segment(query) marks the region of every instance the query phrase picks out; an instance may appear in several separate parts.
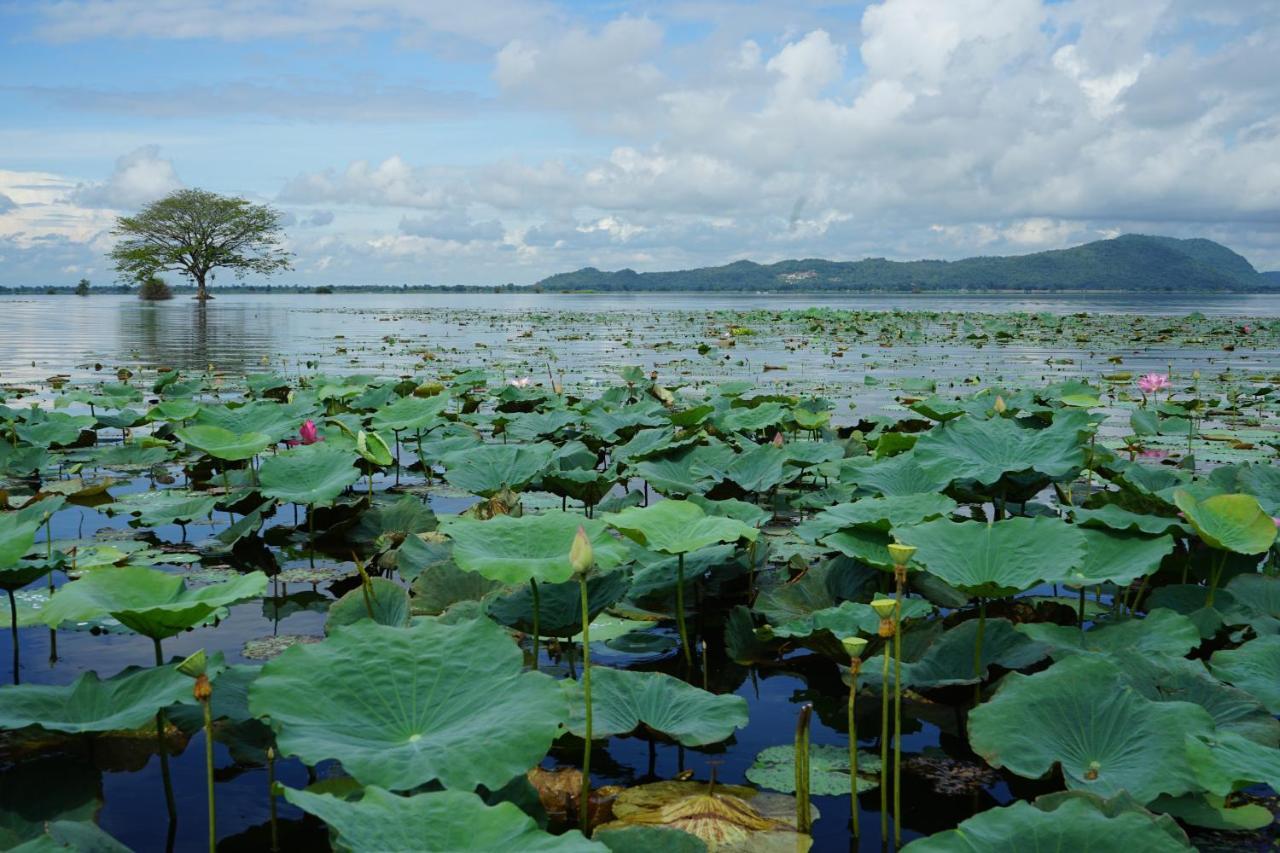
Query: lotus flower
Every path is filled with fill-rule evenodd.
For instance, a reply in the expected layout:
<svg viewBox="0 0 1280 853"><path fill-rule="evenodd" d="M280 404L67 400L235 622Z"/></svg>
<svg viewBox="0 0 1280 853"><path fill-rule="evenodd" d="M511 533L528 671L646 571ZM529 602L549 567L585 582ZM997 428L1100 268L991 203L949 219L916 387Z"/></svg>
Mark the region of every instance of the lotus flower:
<svg viewBox="0 0 1280 853"><path fill-rule="evenodd" d="M317 443L324 440L318 433L317 427L313 420L307 419L301 426L299 430L300 443L304 445L309 445Z"/></svg>
<svg viewBox="0 0 1280 853"><path fill-rule="evenodd" d="M532 382L532 377L523 377L521 378L509 380L510 385L517 388L527 388Z"/></svg>
<svg viewBox="0 0 1280 853"><path fill-rule="evenodd" d="M1167 374L1159 374L1153 372L1140 377L1137 382L1139 389L1145 394L1153 394L1159 391L1167 389L1171 387Z"/></svg>
<svg viewBox="0 0 1280 853"><path fill-rule="evenodd" d="M781 431L777 431L774 436L772 440L773 446L778 447L782 447L784 442L784 438Z"/></svg>

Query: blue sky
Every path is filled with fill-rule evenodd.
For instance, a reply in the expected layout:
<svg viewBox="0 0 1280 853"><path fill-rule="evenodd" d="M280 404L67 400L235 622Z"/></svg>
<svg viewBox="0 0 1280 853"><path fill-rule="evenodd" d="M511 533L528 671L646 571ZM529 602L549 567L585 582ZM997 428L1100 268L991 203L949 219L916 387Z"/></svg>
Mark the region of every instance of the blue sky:
<svg viewBox="0 0 1280 853"><path fill-rule="evenodd" d="M1038 251L1128 232L1212 237L1238 250L1262 269L1280 268L1280 23L1280 4L1271 0L1061 0L887 0L857 3L705 0L581 3L499 0L468 4L435 0L61 0L0 5L0 285L112 280L106 253L114 219L180 186L196 186L272 204L284 213L297 268L280 279L300 283L524 283L577 267L660 269L792 257L945 257Z"/></svg>

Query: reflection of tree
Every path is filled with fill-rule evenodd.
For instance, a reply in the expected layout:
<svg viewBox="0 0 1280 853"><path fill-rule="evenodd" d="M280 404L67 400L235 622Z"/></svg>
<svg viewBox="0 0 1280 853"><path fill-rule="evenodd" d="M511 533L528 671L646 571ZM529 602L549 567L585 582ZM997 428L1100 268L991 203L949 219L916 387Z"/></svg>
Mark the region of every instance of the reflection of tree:
<svg viewBox="0 0 1280 853"><path fill-rule="evenodd" d="M206 368L210 363L221 370L243 374L261 361L262 356L272 354L275 328L283 325L287 305L275 305L257 300L242 304L227 299L211 304L199 301L176 300L166 304L122 305L118 313L120 346L147 366L194 370Z"/></svg>

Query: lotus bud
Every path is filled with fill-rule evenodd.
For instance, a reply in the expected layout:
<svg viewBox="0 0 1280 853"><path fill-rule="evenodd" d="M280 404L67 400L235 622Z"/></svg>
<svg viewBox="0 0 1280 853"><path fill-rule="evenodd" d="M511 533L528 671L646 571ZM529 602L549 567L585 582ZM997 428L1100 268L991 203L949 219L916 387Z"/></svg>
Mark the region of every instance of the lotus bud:
<svg viewBox="0 0 1280 853"><path fill-rule="evenodd" d="M776 447L782 447L784 441L782 431L777 431L771 443Z"/></svg>
<svg viewBox="0 0 1280 853"><path fill-rule="evenodd" d="M1007 410L1007 406L1001 395L997 395L993 408L997 414L1002 414Z"/></svg>
<svg viewBox="0 0 1280 853"><path fill-rule="evenodd" d="M209 701L212 695L212 687L207 675L202 672L196 679L193 689L193 695L196 700L203 703Z"/></svg>
<svg viewBox="0 0 1280 853"><path fill-rule="evenodd" d="M583 526L579 526L571 547L569 557L571 566L575 575L583 575L592 567L594 560L592 546Z"/></svg>
<svg viewBox="0 0 1280 853"><path fill-rule="evenodd" d="M842 640L843 648L849 656L851 660L859 660L861 657L868 643L866 639L858 637L847 637Z"/></svg>
<svg viewBox="0 0 1280 853"><path fill-rule="evenodd" d="M905 565L909 563L917 548L916 547L899 543L892 543L887 546L890 555L895 565Z"/></svg>

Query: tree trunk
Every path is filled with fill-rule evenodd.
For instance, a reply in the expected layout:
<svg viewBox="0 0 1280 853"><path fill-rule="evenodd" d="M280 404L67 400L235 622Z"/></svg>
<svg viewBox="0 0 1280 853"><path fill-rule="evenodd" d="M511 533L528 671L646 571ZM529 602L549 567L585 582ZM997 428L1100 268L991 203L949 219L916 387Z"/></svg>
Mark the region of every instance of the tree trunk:
<svg viewBox="0 0 1280 853"><path fill-rule="evenodd" d="M206 286L204 274L196 276L197 289L196 300L205 301L212 298L208 293Z"/></svg>

